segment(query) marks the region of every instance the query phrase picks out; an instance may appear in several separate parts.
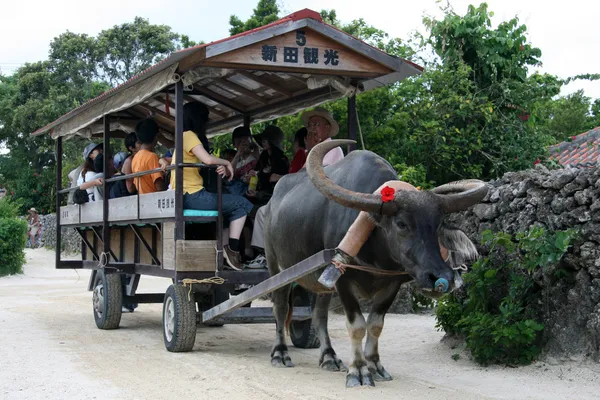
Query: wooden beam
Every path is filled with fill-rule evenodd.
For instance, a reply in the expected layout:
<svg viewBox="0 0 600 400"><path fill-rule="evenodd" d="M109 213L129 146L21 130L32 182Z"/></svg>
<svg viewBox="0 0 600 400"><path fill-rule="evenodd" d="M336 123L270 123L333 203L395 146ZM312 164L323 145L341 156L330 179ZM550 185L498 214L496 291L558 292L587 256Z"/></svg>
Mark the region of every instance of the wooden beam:
<svg viewBox="0 0 600 400"><path fill-rule="evenodd" d="M258 83L266 87L274 90L288 97L292 97L293 93L289 90L280 85L262 77L263 76L258 76L248 71L240 70L235 72L241 75Z"/></svg>
<svg viewBox="0 0 600 400"><path fill-rule="evenodd" d="M214 107L209 107L211 106L206 105L209 109L209 111L213 113L222 118L228 118L230 115L224 111L219 110ZM187 102L193 102L200 101L188 95L184 95L184 100Z"/></svg>
<svg viewBox="0 0 600 400"><path fill-rule="evenodd" d="M173 126L169 126L166 124L164 124L163 118L160 117L156 119L156 121L159 126L159 132L168 132L171 136L173 131L174 133L174 123ZM135 107L129 109L129 112L133 114L138 116L140 120L141 119L148 117L147 116L146 112L135 108L137 106L133 106Z"/></svg>
<svg viewBox="0 0 600 400"><path fill-rule="evenodd" d="M206 322L236 309L264 295L293 282L311 273L316 271L329 263L335 252L331 249L326 249L309 257L293 266L250 288L238 295L202 313L202 322Z"/></svg>
<svg viewBox="0 0 600 400"><path fill-rule="evenodd" d="M259 103L263 105L267 102L265 98L259 96L254 92L250 90L245 88L238 84L223 78L214 78L213 81L220 85L224 86L241 94L251 98Z"/></svg>
<svg viewBox="0 0 600 400"><path fill-rule="evenodd" d="M195 90L204 96L229 108L234 111L240 114L246 114L246 107L236 102L235 100L227 98L204 87L194 86Z"/></svg>
<svg viewBox="0 0 600 400"><path fill-rule="evenodd" d="M180 61L177 70L179 74L182 74L201 62L206 58L206 47L204 47L199 49L194 53Z"/></svg>
<svg viewBox="0 0 600 400"><path fill-rule="evenodd" d="M172 122L170 123L174 124L174 118L173 116L153 107L146 104L138 104L138 108L143 109L146 111L152 112L153 113L157 116L161 117L166 120Z"/></svg>
<svg viewBox="0 0 600 400"><path fill-rule="evenodd" d="M175 103L170 100L167 100L166 95L166 93L158 93L153 99L162 103L168 103L168 104L171 109L175 109Z"/></svg>

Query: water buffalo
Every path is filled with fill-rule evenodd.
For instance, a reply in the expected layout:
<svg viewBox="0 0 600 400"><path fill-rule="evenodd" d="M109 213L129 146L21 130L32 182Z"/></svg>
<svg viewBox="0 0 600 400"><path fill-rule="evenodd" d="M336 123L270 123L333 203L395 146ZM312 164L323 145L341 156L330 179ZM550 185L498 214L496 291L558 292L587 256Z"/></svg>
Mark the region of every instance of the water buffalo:
<svg viewBox="0 0 600 400"><path fill-rule="evenodd" d="M391 376L381 364L378 349L378 340L383 327L384 317L403 283L415 280L419 288L435 297L440 294L432 290L437 279L443 278L450 282L450 291L456 287L455 279L460 275L441 257L439 243L450 250L454 261L459 263L477 256L475 247L462 231L450 228L443 223L444 215L466 209L482 200L487 192L487 186L482 181L470 180L444 185L429 191L398 191L393 201L382 203L380 196L372 193L383 183L397 179L397 173L387 161L370 151L354 151L335 164L322 168L322 159L329 150L337 146L355 142L344 140L335 140L318 144L309 154L306 170L285 176L279 181L267 206L265 222L265 247L268 266L271 276L324 249L336 248L360 211L368 211L376 226L354 261L357 264L393 271L406 271L408 275L382 276L349 268L337 282L335 287L343 307L352 347L351 360L348 369L333 351L327 328L327 321L331 292L317 281L322 270L299 280L298 284L310 291L318 294L314 307L312 319L320 340L320 366L328 370L347 371L346 386L374 385L374 380L392 380ZM276 321L276 340L271 355L272 366L293 367L283 335L289 311L290 286L286 286L273 293L273 310ZM367 321L361 314L358 297L372 298L372 307ZM363 351L362 341L366 334L367 338Z"/></svg>

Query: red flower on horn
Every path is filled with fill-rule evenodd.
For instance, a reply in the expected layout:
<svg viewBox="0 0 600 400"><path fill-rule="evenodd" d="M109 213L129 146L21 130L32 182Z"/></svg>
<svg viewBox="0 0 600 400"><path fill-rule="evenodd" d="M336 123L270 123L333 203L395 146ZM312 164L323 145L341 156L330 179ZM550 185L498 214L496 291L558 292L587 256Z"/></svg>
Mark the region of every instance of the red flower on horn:
<svg viewBox="0 0 600 400"><path fill-rule="evenodd" d="M381 191L381 198L383 202L389 202L394 200L395 190L392 188L388 186L385 186Z"/></svg>

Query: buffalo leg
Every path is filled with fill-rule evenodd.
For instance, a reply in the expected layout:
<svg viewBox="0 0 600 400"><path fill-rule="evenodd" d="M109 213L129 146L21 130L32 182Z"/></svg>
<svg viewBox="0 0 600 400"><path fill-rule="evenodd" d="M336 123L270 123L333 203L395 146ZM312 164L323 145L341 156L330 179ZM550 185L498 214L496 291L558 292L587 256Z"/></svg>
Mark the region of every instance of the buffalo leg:
<svg viewBox="0 0 600 400"><path fill-rule="evenodd" d="M271 353L271 362L274 367L292 367L294 366L288 353L288 348L285 341L285 324L289 309L289 300L291 285L287 285L273 292L272 300L273 304L273 311L276 321L276 340Z"/></svg>
<svg viewBox="0 0 600 400"><path fill-rule="evenodd" d="M365 319L361 312L359 303L356 298L345 284L338 282L337 288L342 305L343 305L346 317L346 325L351 343L351 359L346 378L346 387L367 386L375 386L372 375L367 366L367 363L363 353L362 342L366 334L367 326Z"/></svg>
<svg viewBox="0 0 600 400"><path fill-rule="evenodd" d="M386 290L379 294L374 298L367 322L367 337L364 352L367 363L367 367L376 381L387 381L392 380L392 376L386 371L381 363L378 348L378 343L384 324L384 316L393 302L397 294L400 287L400 282L389 286Z"/></svg>
<svg viewBox="0 0 600 400"><path fill-rule="evenodd" d="M338 358L331 344L331 341L328 332L328 316L329 306L332 295L330 294L321 294L317 296L313 313L312 320L318 335L320 342L320 351L319 366L325 370L334 371L345 371L347 370L341 359Z"/></svg>

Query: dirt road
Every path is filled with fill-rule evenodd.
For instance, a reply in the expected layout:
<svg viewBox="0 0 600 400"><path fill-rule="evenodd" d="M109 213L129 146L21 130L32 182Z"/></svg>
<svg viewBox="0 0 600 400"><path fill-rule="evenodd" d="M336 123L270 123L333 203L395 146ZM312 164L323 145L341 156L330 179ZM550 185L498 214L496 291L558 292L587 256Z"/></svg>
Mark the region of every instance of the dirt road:
<svg viewBox="0 0 600 400"><path fill-rule="evenodd" d="M439 342L443 334L435 330L433 316L388 315L381 343L382 361L395 380L381 383L374 388L344 389L344 373L325 372L317 368L318 350L290 349L296 368L275 369L270 366L269 355L275 328L269 325L231 325L220 328L199 327L194 352L182 354L169 353L164 349L161 327L161 305L142 305L132 314L123 314L120 330L101 331L96 328L92 314L91 293L86 291L89 272L57 271L53 267L54 253L41 249L28 251L24 275L0 279L0 398L5 399L198 399L379 399L585 399L600 398L600 365L570 365L554 366L541 363L524 368L478 367L463 352L457 362L451 356L458 352ZM344 361L348 361L349 347L342 316L332 315L330 323L330 331L335 348ZM169 280L143 277L140 284L140 292L165 291Z"/></svg>

